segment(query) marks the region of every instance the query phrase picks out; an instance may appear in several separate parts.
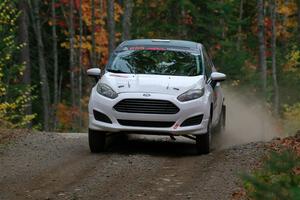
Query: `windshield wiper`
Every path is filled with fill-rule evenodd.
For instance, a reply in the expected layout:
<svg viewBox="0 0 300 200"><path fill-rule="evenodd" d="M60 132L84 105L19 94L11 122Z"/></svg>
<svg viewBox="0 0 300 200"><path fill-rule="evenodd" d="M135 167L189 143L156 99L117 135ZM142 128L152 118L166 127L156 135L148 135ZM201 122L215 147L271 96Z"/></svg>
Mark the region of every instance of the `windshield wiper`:
<svg viewBox="0 0 300 200"><path fill-rule="evenodd" d="M108 72L117 73L123 73L127 74L128 73L121 70L107 69Z"/></svg>

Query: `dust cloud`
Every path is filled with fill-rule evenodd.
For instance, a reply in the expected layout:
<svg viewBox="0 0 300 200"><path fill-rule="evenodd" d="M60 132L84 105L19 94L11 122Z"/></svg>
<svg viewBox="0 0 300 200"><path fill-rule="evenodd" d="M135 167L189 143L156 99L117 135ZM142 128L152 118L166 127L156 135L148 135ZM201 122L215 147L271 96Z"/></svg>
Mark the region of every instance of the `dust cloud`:
<svg viewBox="0 0 300 200"><path fill-rule="evenodd" d="M254 97L249 97L242 94L234 91L227 88L224 92L226 97L225 102L227 107L226 128L226 132L216 136L214 144L216 149L222 149L228 147L246 143L262 141L268 141L276 137L280 137L281 135L276 129L276 120L272 116L270 112L264 107L262 101Z"/></svg>

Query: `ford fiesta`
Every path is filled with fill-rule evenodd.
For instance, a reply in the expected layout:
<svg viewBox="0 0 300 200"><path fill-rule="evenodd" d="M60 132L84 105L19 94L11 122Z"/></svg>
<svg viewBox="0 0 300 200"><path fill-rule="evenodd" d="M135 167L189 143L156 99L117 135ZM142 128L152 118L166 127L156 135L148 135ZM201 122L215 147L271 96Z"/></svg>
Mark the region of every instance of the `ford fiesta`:
<svg viewBox="0 0 300 200"><path fill-rule="evenodd" d="M145 40L137 40L125 41L116 48L103 72L98 67L87 70L88 75L95 78L97 82L92 90L89 103L89 144L91 152L95 153L104 151L106 136L113 132L163 135L176 136L183 136L196 140L196 148L199 153L209 153L210 147L212 130L220 131L224 130L226 110L220 83L226 79L227 75L217 72L207 52L202 44L188 41L170 40Z"/></svg>

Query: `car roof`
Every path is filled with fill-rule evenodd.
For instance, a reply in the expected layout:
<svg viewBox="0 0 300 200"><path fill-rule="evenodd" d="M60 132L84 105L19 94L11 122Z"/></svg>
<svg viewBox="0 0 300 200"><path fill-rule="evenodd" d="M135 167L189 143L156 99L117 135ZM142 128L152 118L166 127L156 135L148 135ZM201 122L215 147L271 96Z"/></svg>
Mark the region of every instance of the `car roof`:
<svg viewBox="0 0 300 200"><path fill-rule="evenodd" d="M124 50L125 47L161 47L170 48L187 50L194 51L198 51L200 47L202 44L190 41L180 40L174 40L154 39L134 39L136 40L131 40L125 41L119 45L116 51L120 51Z"/></svg>

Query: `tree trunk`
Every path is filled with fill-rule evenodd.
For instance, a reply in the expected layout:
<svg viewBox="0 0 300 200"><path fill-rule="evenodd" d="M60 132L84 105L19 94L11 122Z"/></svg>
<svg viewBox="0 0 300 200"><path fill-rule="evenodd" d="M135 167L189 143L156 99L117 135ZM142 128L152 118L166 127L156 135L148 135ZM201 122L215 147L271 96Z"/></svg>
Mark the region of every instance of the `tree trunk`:
<svg viewBox="0 0 300 200"><path fill-rule="evenodd" d="M240 0L240 4L239 19L238 33L237 46L237 51L239 51L241 47L242 37L242 24L243 14L244 0Z"/></svg>
<svg viewBox="0 0 300 200"><path fill-rule="evenodd" d="M21 49L20 56L20 63L24 64L25 65L25 69L23 78L22 82L26 85L31 85L31 70L30 59L29 40L28 28L29 24L28 9L28 4L27 0L20 0L19 3L19 10L22 12L19 19L19 41L21 44L25 44L25 46ZM29 104L26 110L26 114L31 114L32 112L32 106L30 101Z"/></svg>
<svg viewBox="0 0 300 200"><path fill-rule="evenodd" d="M58 90L58 102L61 102L62 98L62 87L63 75L64 74L60 73L59 81Z"/></svg>
<svg viewBox="0 0 300 200"><path fill-rule="evenodd" d="M95 48L96 50L95 34L95 19L96 21L95 16L95 0L91 0L92 14L91 23L92 21L92 34L91 32L92 40L92 46L91 59L92 67L95 67L96 65L96 55Z"/></svg>
<svg viewBox="0 0 300 200"><path fill-rule="evenodd" d="M103 19L103 16L105 12L104 7L104 5L102 4L106 3L102 0L99 0L99 8L98 6L99 12L99 19L102 23ZM97 53L99 54L96 54L96 61L100 62L99 63L97 67L101 67L100 68L102 67L100 63L101 63L101 53ZM100 47L101 45L99 44L95 44L98 45ZM103 25L99 25L100 27Z"/></svg>
<svg viewBox="0 0 300 200"><path fill-rule="evenodd" d="M56 20L56 10L55 5L56 1L54 0L52 0L51 11L52 9L52 32L53 46L53 50L54 68L54 75L53 73L54 79L54 83L53 102L53 119L54 129L56 129L57 123L56 114L58 102L58 60L57 43L57 39Z"/></svg>
<svg viewBox="0 0 300 200"><path fill-rule="evenodd" d="M223 41L224 39L225 41L226 33L225 27L226 29L225 24L225 18L223 17L225 17L224 13L220 20L220 24L222 29L221 37ZM223 9L224 9L224 4L225 4L224 0L221 0L222 8ZM224 11L221 12L223 13Z"/></svg>
<svg viewBox="0 0 300 200"><path fill-rule="evenodd" d="M122 24L123 31L122 38L123 41L131 39L131 24L132 26L131 19L133 10L133 6L134 6L133 0L124 0L124 12Z"/></svg>
<svg viewBox="0 0 300 200"><path fill-rule="evenodd" d="M297 33L298 37L298 44L300 44L300 0L297 0L298 8L298 35Z"/></svg>
<svg viewBox="0 0 300 200"><path fill-rule="evenodd" d="M180 33L181 38L185 39L189 39L188 38L187 26L184 21L182 21L182 23ZM186 10L184 4L181 4L180 7L180 15L183 20L186 16Z"/></svg>
<svg viewBox="0 0 300 200"><path fill-rule="evenodd" d="M39 0L33 0L34 6L34 14L35 22L34 27L38 44L38 57L39 69L41 85L41 92L43 103L44 124L44 127L45 131L49 131L50 126L49 128L50 103L50 93L47 75L46 64L44 54L44 44L42 39L41 26L40 19L39 14L40 16L39 9Z"/></svg>
<svg viewBox="0 0 300 200"><path fill-rule="evenodd" d="M79 66L80 70L79 71L79 105L79 128L81 131L82 125L82 107L81 103L82 95L82 47L83 39L82 41L83 33L83 29L82 12L82 0L80 0L79 3L79 33Z"/></svg>
<svg viewBox="0 0 300 200"><path fill-rule="evenodd" d="M271 11L272 29L272 37L271 41L272 57L272 74L273 80L274 98L274 107L275 113L278 117L279 111L279 93L277 77L276 58L276 6L276 0L272 0L274 1L271 4Z"/></svg>
<svg viewBox="0 0 300 200"><path fill-rule="evenodd" d="M258 5L258 32L259 50L259 67L261 75L261 79L263 92L264 96L266 94L267 80L267 68L265 51L266 47L265 46L264 27L264 2L263 0L259 0L257 1Z"/></svg>
<svg viewBox="0 0 300 200"><path fill-rule="evenodd" d="M109 41L108 50L109 48L109 56L111 55L115 48L115 28L114 11L114 0L108 0L107 3L107 23L108 27Z"/></svg>
<svg viewBox="0 0 300 200"><path fill-rule="evenodd" d="M74 40L74 14L73 16L74 10L74 2L72 1L70 1L69 22L69 30L70 36L69 40L70 44L70 55L69 59L70 69L70 74L71 92L71 100L73 109L75 106L76 108L75 93L76 92L75 85L75 69L74 71L75 63L75 59Z"/></svg>

